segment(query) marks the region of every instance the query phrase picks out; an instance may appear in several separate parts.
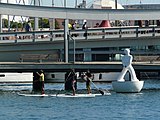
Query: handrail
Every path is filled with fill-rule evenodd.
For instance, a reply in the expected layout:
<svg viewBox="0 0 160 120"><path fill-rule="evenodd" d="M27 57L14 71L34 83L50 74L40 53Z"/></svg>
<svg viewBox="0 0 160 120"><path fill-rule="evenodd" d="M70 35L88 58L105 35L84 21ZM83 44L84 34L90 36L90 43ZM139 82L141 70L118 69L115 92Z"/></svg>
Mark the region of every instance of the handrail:
<svg viewBox="0 0 160 120"><path fill-rule="evenodd" d="M91 39L101 39L116 38L118 39L128 37L128 38L139 37L151 37L160 36L160 27L155 26L147 27L143 27L134 26L130 27L120 27L102 28L89 28L85 30L80 29L72 30L69 31L70 34L77 34L77 36L73 36L75 40L82 39L90 40ZM53 41L64 40L63 35L64 37L64 30L62 29L58 30L39 31L21 32L8 32L0 33L0 39L1 37L0 43L11 43L26 42L30 42L49 41ZM87 36L83 36L83 35L86 31Z"/></svg>

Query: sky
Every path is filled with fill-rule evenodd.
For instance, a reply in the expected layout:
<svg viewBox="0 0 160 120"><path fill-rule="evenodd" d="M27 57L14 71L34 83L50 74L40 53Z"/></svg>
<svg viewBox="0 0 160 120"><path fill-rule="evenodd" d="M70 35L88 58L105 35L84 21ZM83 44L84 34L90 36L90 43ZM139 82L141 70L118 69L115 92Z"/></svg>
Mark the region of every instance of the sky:
<svg viewBox="0 0 160 120"><path fill-rule="evenodd" d="M160 4L160 0L117 0L118 2L119 3L123 5L134 4L140 4L141 1L141 4ZM42 0L41 1L43 5L47 5L51 6L52 5L52 1L54 1L54 3L56 7L60 7L64 5L64 0ZM76 0L66 0L67 6L68 7L74 7L75 6L75 2ZM95 0L86 0L87 4L87 6L91 5L91 3ZM79 3L83 1L82 0L77 0L78 4Z"/></svg>

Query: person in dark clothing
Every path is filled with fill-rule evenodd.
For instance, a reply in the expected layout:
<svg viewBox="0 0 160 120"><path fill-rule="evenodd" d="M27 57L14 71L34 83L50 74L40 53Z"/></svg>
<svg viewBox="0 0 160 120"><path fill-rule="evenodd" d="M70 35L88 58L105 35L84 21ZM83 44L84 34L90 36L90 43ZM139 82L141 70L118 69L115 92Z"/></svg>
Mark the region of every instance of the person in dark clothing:
<svg viewBox="0 0 160 120"><path fill-rule="evenodd" d="M29 20L25 26L25 31L27 32L31 31L31 24Z"/></svg>
<svg viewBox="0 0 160 120"><path fill-rule="evenodd" d="M76 30L77 28L77 22L76 20L74 24L72 24L72 30ZM70 35L73 37L77 37L79 35L75 34Z"/></svg>
<svg viewBox="0 0 160 120"><path fill-rule="evenodd" d="M87 21L85 19L84 22L82 26L82 29L86 29L87 28L86 23L87 25Z"/></svg>
<svg viewBox="0 0 160 120"><path fill-rule="evenodd" d="M77 77L75 73L75 70L73 69L72 68L70 72L67 72L66 76L65 77L65 90L72 90L73 91L73 95L75 95L77 87L76 85L77 81Z"/></svg>
<svg viewBox="0 0 160 120"><path fill-rule="evenodd" d="M87 24L86 26L87 22L85 19L84 22L82 26L82 29L86 30L87 28ZM85 37L87 36L87 32L85 31L86 32L82 35Z"/></svg>

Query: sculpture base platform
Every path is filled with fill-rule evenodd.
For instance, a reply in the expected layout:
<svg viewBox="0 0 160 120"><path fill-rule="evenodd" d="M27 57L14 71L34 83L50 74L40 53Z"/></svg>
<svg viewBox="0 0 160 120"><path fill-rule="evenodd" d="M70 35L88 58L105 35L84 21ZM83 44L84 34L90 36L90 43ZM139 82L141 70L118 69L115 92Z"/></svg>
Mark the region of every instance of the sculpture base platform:
<svg viewBox="0 0 160 120"><path fill-rule="evenodd" d="M144 81L114 81L113 83L112 81L112 86L114 91L116 92L123 93L135 93L140 92L143 87Z"/></svg>

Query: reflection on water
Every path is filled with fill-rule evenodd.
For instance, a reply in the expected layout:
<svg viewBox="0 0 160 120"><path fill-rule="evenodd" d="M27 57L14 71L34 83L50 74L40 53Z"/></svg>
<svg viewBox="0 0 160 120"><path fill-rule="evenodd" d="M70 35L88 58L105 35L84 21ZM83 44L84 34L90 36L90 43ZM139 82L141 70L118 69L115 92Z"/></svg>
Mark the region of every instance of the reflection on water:
<svg viewBox="0 0 160 120"><path fill-rule="evenodd" d="M13 90L17 91L26 90L31 91L32 89L32 83L19 83L21 84L17 83L0 83L0 90L4 91L8 91L6 90L11 91L9 90L15 91ZM156 90L160 89L160 80L145 80L144 85L142 90L154 90L154 89ZM57 90L55 91L59 90L63 90L64 88L64 84L62 83L45 83L45 90L52 90L50 91ZM105 89L108 90L112 91L113 90L112 87L111 83L100 83L96 82L95 84L97 87L97 88L105 90ZM86 85L85 84L87 83L83 82L78 82L77 85L77 89L80 90L86 89ZM92 89L96 89L92 84L91 85Z"/></svg>
<svg viewBox="0 0 160 120"><path fill-rule="evenodd" d="M156 89L158 90L159 88L160 90L160 80L155 80L157 79L153 80L145 80L145 83L143 89L151 90L154 89L152 90Z"/></svg>
<svg viewBox="0 0 160 120"><path fill-rule="evenodd" d="M5 91L11 91L16 90L14 91L19 90L17 91L26 90L31 90L32 88L32 84L30 83L0 83L0 90Z"/></svg>
<svg viewBox="0 0 160 120"><path fill-rule="evenodd" d="M107 83L95 83L98 88L109 89L112 95L108 96L98 96L94 98L67 98L45 97L30 97L18 96L17 93L18 92L26 90L28 92L32 90L32 85L18 85L10 86L0 85L0 104L1 104L0 108L1 110L0 115L2 120L41 120L67 120L65 119L74 120L83 120L81 119L88 120L158 120L160 117L159 111L160 112L159 106L160 102L159 100L160 96L160 80L146 80L142 91L139 93L126 94L116 93L112 90L111 84ZM57 83L51 84L45 84L45 88L47 92L50 91L59 91L64 87L63 84ZM85 88L85 83L78 83L78 88L83 90L87 88ZM94 88L94 86L91 87Z"/></svg>

